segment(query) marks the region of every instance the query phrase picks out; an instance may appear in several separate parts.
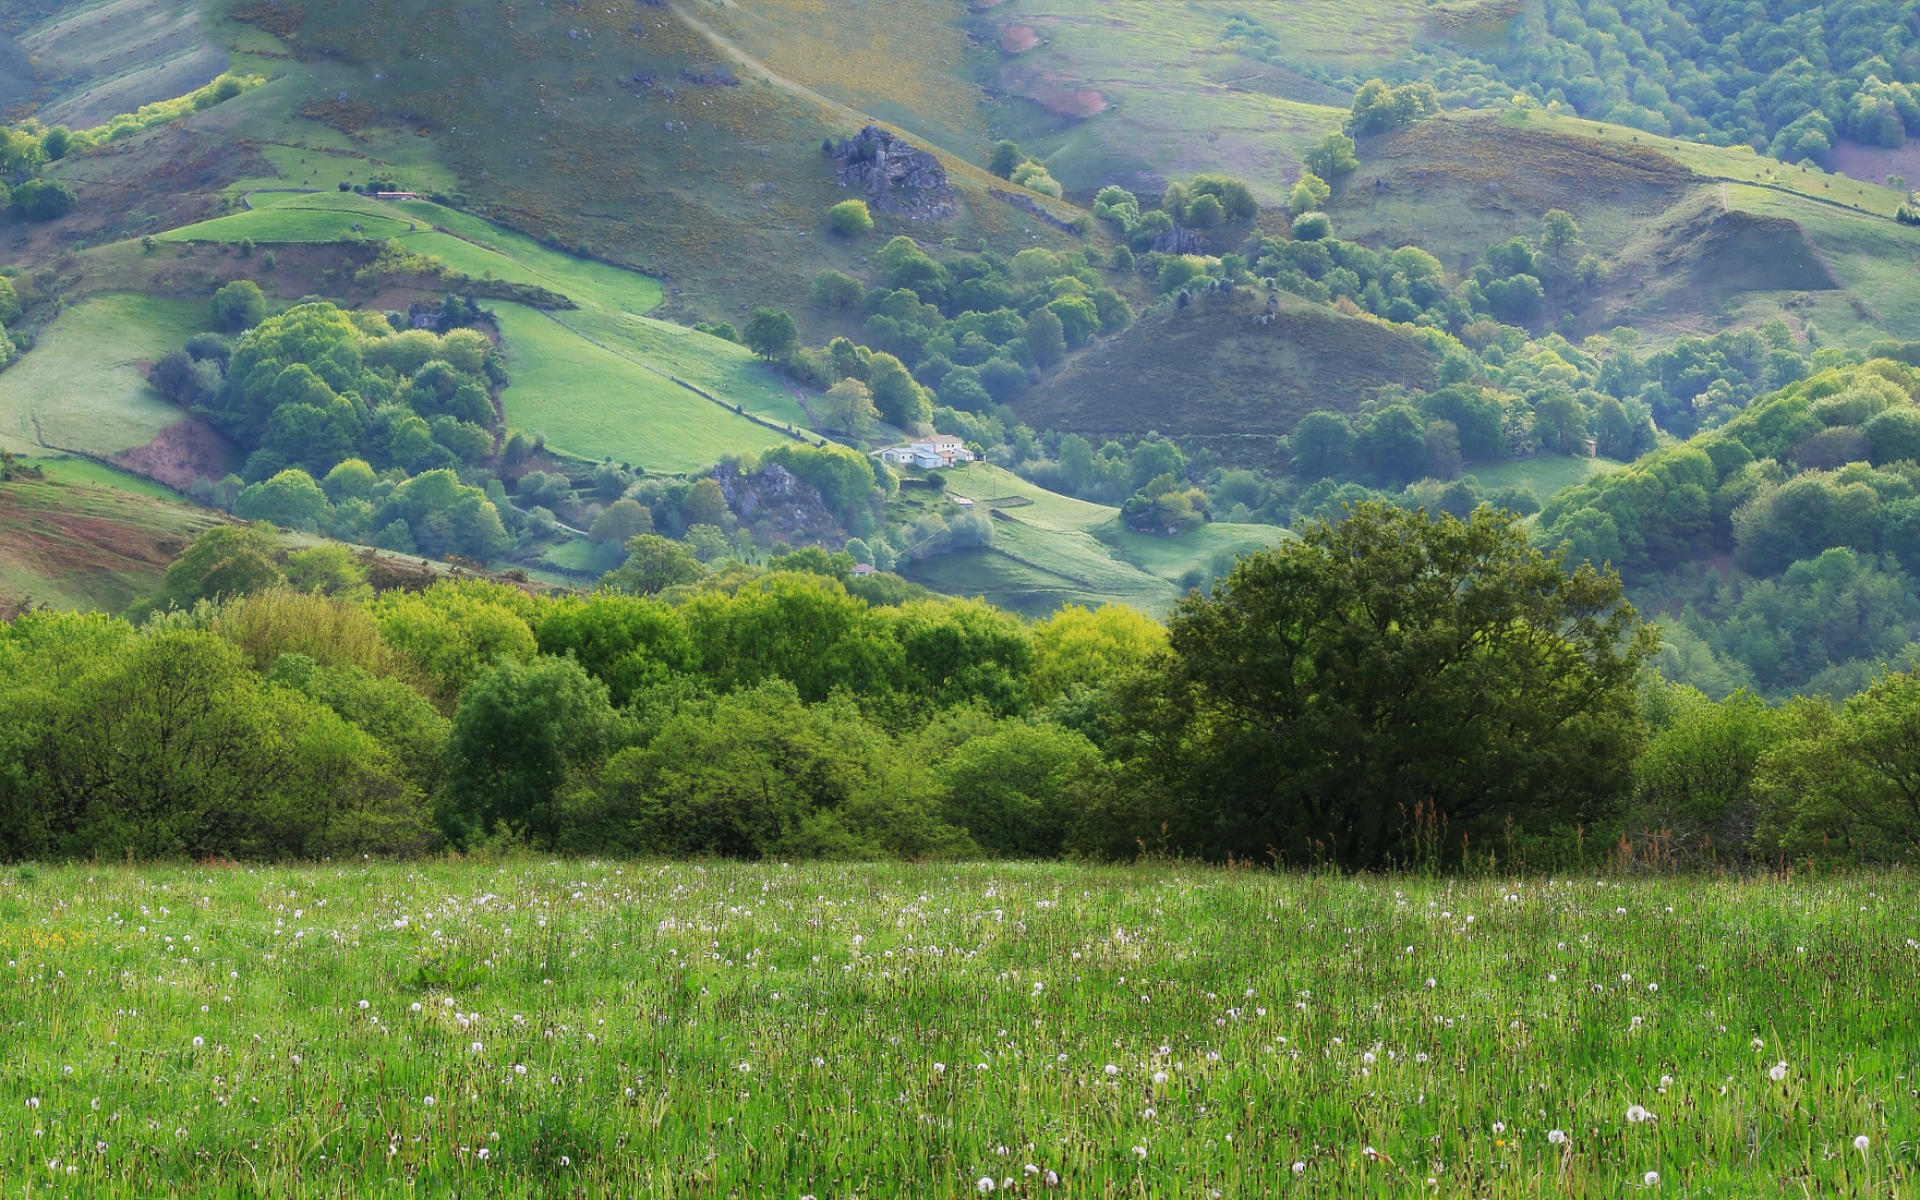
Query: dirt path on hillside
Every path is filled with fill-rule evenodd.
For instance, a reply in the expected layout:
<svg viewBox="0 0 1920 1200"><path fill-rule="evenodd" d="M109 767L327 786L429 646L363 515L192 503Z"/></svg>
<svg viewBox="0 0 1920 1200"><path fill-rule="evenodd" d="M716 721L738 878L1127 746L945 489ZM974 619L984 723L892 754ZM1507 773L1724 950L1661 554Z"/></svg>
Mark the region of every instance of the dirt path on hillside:
<svg viewBox="0 0 1920 1200"><path fill-rule="evenodd" d="M678 18L742 67L762 77L771 85L813 102L861 126L871 122L866 115L846 105L831 99L798 82L774 72L738 45L689 13L679 4L670 4L669 8Z"/></svg>

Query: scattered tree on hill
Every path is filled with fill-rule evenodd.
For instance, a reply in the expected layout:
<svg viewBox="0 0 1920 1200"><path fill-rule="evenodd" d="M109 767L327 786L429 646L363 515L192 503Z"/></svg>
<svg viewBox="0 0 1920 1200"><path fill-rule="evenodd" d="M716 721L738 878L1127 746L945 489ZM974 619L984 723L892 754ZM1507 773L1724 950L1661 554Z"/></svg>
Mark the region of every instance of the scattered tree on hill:
<svg viewBox="0 0 1920 1200"><path fill-rule="evenodd" d="M744 330L744 340L749 349L768 361L789 357L799 346L799 334L797 324L787 311L762 306L753 313Z"/></svg>
<svg viewBox="0 0 1920 1200"><path fill-rule="evenodd" d="M1331 181L1357 170L1359 164L1354 141L1342 133L1330 133L1303 155L1303 163L1308 171L1324 180Z"/></svg>
<svg viewBox="0 0 1920 1200"><path fill-rule="evenodd" d="M824 397L824 415L831 426L858 437L878 415L870 389L858 379L846 378L835 384Z"/></svg>
<svg viewBox="0 0 1920 1200"><path fill-rule="evenodd" d="M249 280L237 280L225 285L215 293L212 303L213 320L218 326L229 333L238 333L260 324L267 315L266 299L258 285Z"/></svg>
<svg viewBox="0 0 1920 1200"><path fill-rule="evenodd" d="M1011 140L1001 140L995 144L987 167L991 173L1005 179L1010 179L1015 169L1027 160L1017 143Z"/></svg>
<svg viewBox="0 0 1920 1200"><path fill-rule="evenodd" d="M1435 115L1440 109L1438 94L1429 83L1415 83L1394 87L1377 78L1368 81L1356 92L1352 104L1352 125L1361 134L1374 134L1405 126L1420 118Z"/></svg>
<svg viewBox="0 0 1920 1200"><path fill-rule="evenodd" d="M1296 218L1308 212L1323 211L1331 196L1330 186L1316 174L1306 171L1291 189L1288 204L1289 212Z"/></svg>
<svg viewBox="0 0 1920 1200"><path fill-rule="evenodd" d="M12 187L9 202L17 218L34 222L44 222L58 219L71 213L77 205L77 197L73 189L63 181L34 178Z"/></svg>

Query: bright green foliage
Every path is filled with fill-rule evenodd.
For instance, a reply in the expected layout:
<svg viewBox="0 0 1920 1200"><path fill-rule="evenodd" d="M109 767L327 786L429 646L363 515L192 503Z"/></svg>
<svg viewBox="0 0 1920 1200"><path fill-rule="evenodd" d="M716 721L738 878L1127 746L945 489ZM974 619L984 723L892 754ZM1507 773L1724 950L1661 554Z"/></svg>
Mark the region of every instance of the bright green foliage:
<svg viewBox="0 0 1920 1200"><path fill-rule="evenodd" d="M1138 793L1116 790L1113 816L1139 814L1101 830L1100 844L1117 849L1166 821L1176 842L1207 845L1209 854L1264 857L1271 847L1290 863L1325 858L1349 866L1376 866L1452 849L1421 845L1421 820L1443 821L1452 834L1490 841L1509 822L1538 836L1573 822L1601 821L1623 801L1640 735L1633 691L1640 665L1656 644L1622 596L1619 580L1586 570L1571 576L1532 548L1514 517L1481 509L1468 523L1369 503L1339 525L1311 528L1300 541L1243 560L1210 596L1190 596L1169 624L1173 663L1164 682L1134 699L1126 718Z"/></svg>
<svg viewBox="0 0 1920 1200"><path fill-rule="evenodd" d="M449 711L470 682L502 657L523 660L538 652L529 619L537 612L522 594L503 587L473 583L442 583L420 594L390 592L378 598L371 610L385 639L424 679L429 696Z"/></svg>
<svg viewBox="0 0 1920 1200"><path fill-rule="evenodd" d="M1352 103L1352 121L1355 131L1364 134L1376 134L1407 125L1420 118L1434 115L1440 111L1438 95L1430 84L1416 83L1393 87L1378 78L1367 81L1356 93Z"/></svg>
<svg viewBox="0 0 1920 1200"><path fill-rule="evenodd" d="M11 280L0 277L0 326L9 325L18 320L23 312Z"/></svg>
<svg viewBox="0 0 1920 1200"><path fill-rule="evenodd" d="M849 199L836 204L829 210L829 222L834 233L844 237L855 237L871 231L874 226L873 218L865 202L857 199Z"/></svg>
<svg viewBox="0 0 1920 1200"><path fill-rule="evenodd" d="M1673 711L1664 727L1653 733L1636 769L1634 804L1628 820L1629 837L1656 834L1667 840L1675 852L1691 857L1742 857L1749 849L1759 812L1754 792L1755 769L1789 721L1756 698L1742 691L1715 705L1692 688L1672 687L1667 704Z"/></svg>
<svg viewBox="0 0 1920 1200"><path fill-rule="evenodd" d="M1288 210L1296 218L1308 212L1323 211L1331 196L1331 190L1328 184L1317 175L1307 172L1296 182L1289 195Z"/></svg>
<svg viewBox="0 0 1920 1200"><path fill-rule="evenodd" d="M1334 180L1352 172L1358 168L1355 143L1344 134L1330 133L1303 155L1303 163L1308 171L1324 180Z"/></svg>
<svg viewBox="0 0 1920 1200"><path fill-rule="evenodd" d="M696 582L707 574L706 568L689 548L668 538L645 532L630 538L625 545L629 557L621 567L602 578L602 586L616 591L642 595L652 595L670 587Z"/></svg>
<svg viewBox="0 0 1920 1200"><path fill-rule="evenodd" d="M692 643L678 610L659 601L612 592L601 592L587 599L562 601L546 613L538 629L538 645L543 654L571 657L606 687L615 706L626 707L643 689L667 683L675 674L690 672L695 664Z"/></svg>
<svg viewBox="0 0 1920 1200"><path fill-rule="evenodd" d="M104 647L85 626L78 631L29 629L14 665L25 670L0 691L10 770L0 774L0 804L8 813L5 851L9 857L92 854L153 856L230 853L307 855L372 848L388 852L422 845L418 823L409 827L409 790L373 738L327 709L257 679L236 650L211 633L161 630Z"/></svg>
<svg viewBox="0 0 1920 1200"><path fill-rule="evenodd" d="M951 800L944 814L948 823L964 831L983 851L1002 858L1054 858L1060 855L1071 827L1079 820L1085 792L1080 786L1100 768L1100 753L1081 734L1056 727L1007 723L989 734L966 741L940 761L935 772L935 786Z"/></svg>
<svg viewBox="0 0 1920 1200"><path fill-rule="evenodd" d="M613 757L573 818L580 827L604 830L608 841L626 850L654 854L760 857L921 857L967 847L966 838L940 820L934 802L907 782L898 748L844 699L807 706L789 684L770 682L700 705L688 705L665 723L644 749L630 749Z"/></svg>
<svg viewBox="0 0 1920 1200"><path fill-rule="evenodd" d="M278 473L270 479L244 489L235 500L234 513L245 521L263 521L286 528L315 531L330 507L325 493L304 470L290 469Z"/></svg>

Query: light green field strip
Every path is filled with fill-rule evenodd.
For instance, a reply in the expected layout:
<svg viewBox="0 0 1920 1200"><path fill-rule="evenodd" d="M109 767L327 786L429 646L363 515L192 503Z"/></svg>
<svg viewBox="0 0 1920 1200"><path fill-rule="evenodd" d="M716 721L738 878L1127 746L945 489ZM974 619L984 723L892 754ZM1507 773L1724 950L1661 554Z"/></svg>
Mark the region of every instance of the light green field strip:
<svg viewBox="0 0 1920 1200"><path fill-rule="evenodd" d="M425 231L438 227L457 238L516 262L535 278L555 281L547 284L582 304L597 303L632 313L644 313L661 304L663 292L659 281L642 273L564 253L521 234L458 211L424 201L393 203L389 208L405 214ZM450 260L448 264L471 274L480 274Z"/></svg>
<svg viewBox="0 0 1920 1200"><path fill-rule="evenodd" d="M1920 268L1920 230L1854 215L1831 206L1761 188L1728 186L1729 203L1744 211L1797 221L1829 270L1851 296L1828 293L1808 293L1820 306L1814 317L1822 331L1837 332L1852 324L1859 338L1872 337L1876 323L1888 333L1907 338L1920 337L1920 289L1913 285ZM1851 309L1852 299L1858 299L1870 310L1865 315Z"/></svg>
<svg viewBox="0 0 1920 1200"><path fill-rule="evenodd" d="M720 398L774 422L801 430L813 428L806 411L753 353L736 344L667 322L589 307L553 313L554 320L611 350L661 372L686 381Z"/></svg>
<svg viewBox="0 0 1920 1200"><path fill-rule="evenodd" d="M254 196L255 209L157 234L161 242L235 242L249 238L259 243L320 243L347 240L355 235L354 225L360 225L359 235L370 240L381 240L406 234L413 219L400 217L380 202L347 192L308 194L261 193Z"/></svg>
<svg viewBox="0 0 1920 1200"><path fill-rule="evenodd" d="M496 306L513 383L502 393L508 423L517 428L545 433L554 448L592 460L610 457L655 472L691 472L710 466L723 455L763 449L788 439L690 392L618 354L595 345L540 312L520 305L503 303Z"/></svg>
<svg viewBox="0 0 1920 1200"><path fill-rule="evenodd" d="M109 455L143 445L186 414L161 399L145 382L143 367L175 349L205 326L207 306L201 301L171 300L116 293L93 297L67 310L41 335L36 348L0 376L0 446L16 451L55 449Z"/></svg>
<svg viewBox="0 0 1920 1200"><path fill-rule="evenodd" d="M1115 547L1123 559L1162 578L1178 583L1196 571L1206 580L1231 568L1236 557L1268 549L1295 537L1290 531L1272 525L1213 522L1173 539L1136 532L1116 521L1111 527L1098 531L1098 536Z"/></svg>
<svg viewBox="0 0 1920 1200"><path fill-rule="evenodd" d="M48 478L59 483L81 484L123 491L150 498L178 503L183 502L180 494L147 478L116 469L91 459L66 456L53 457L33 457L22 460L42 469Z"/></svg>
<svg viewBox="0 0 1920 1200"><path fill-rule="evenodd" d="M1053 493L1002 468L983 462L977 462L945 473L949 492L983 503L1016 496L1030 502L1023 505L1006 506L1004 510L1025 524L1067 531L1088 531L1107 524L1118 518L1117 509Z"/></svg>
<svg viewBox="0 0 1920 1200"><path fill-rule="evenodd" d="M1478 483L1480 491L1518 487L1528 487L1543 503L1559 490L1584 482L1588 479L1619 469L1626 464L1606 458L1541 456L1532 458L1471 466L1464 474Z"/></svg>

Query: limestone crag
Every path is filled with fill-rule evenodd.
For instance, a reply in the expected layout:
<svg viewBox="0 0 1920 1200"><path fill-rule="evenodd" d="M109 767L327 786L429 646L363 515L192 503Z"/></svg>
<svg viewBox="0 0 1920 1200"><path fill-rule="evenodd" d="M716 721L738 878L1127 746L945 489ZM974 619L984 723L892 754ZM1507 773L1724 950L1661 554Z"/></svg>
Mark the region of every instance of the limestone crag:
<svg viewBox="0 0 1920 1200"><path fill-rule="evenodd" d="M835 162L839 184L858 192L874 211L915 220L951 221L957 214L956 193L937 157L872 124L851 138L829 141L823 148Z"/></svg>

